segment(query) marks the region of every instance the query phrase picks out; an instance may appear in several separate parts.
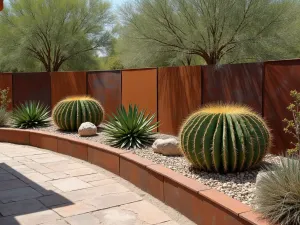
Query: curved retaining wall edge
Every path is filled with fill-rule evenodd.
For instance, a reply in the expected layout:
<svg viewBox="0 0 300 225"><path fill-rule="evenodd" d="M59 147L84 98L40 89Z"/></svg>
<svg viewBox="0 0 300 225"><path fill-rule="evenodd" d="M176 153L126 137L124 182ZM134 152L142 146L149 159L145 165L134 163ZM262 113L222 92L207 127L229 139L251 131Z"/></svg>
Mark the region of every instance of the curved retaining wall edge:
<svg viewBox="0 0 300 225"><path fill-rule="evenodd" d="M140 157L127 151L114 148L99 143L82 140L57 134L31 130L25 130L6 128L0 128L0 142L5 142L24 145L28 145L49 150L84 160L101 167L127 180L146 192L178 211L197 224L206 225L269 225L266 221L259 219L259 215L252 211L250 207L216 190L206 186L197 181L186 177L162 166Z"/></svg>

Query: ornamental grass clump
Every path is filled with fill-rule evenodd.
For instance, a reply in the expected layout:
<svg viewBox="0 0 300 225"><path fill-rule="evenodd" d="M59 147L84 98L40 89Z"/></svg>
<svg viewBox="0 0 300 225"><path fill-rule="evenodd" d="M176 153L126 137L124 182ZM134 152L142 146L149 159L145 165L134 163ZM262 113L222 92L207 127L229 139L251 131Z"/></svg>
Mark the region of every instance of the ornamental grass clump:
<svg viewBox="0 0 300 225"><path fill-rule="evenodd" d="M16 128L26 129L30 128L43 127L50 125L50 114L49 107L42 104L38 102L33 101L29 101L16 107L17 108L13 111L11 121L12 119L12 126Z"/></svg>
<svg viewBox="0 0 300 225"><path fill-rule="evenodd" d="M300 161L290 158L281 158L279 166L274 166L270 167L264 172L256 186L254 205L256 211L260 213L263 217L271 222L271 224L290 225L296 225L300 224Z"/></svg>
<svg viewBox="0 0 300 225"><path fill-rule="evenodd" d="M271 145L271 135L269 129L263 119L257 114L247 107L236 105L227 105L217 104L204 107L190 116L184 123L180 132L180 141L181 149L186 158L190 161L193 166L205 171L224 173L235 172L247 170L259 164L267 153Z"/></svg>
<svg viewBox="0 0 300 225"><path fill-rule="evenodd" d="M57 103L53 110L52 117L54 122L61 130L70 131L77 131L81 124L85 122L90 122L97 126L103 121L104 115L104 110L100 103L96 99L86 96L75 96L73 97L69 97Z"/></svg>
<svg viewBox="0 0 300 225"><path fill-rule="evenodd" d="M144 111L140 111L136 105L129 105L128 113L123 105L117 111L117 113L109 117L109 121L105 124L103 132L107 136L107 140L108 144L114 147L127 149L134 148L138 148L140 149L151 145L155 139L153 135L155 134L154 130L158 127L159 123L157 122L153 122L155 115L146 115Z"/></svg>

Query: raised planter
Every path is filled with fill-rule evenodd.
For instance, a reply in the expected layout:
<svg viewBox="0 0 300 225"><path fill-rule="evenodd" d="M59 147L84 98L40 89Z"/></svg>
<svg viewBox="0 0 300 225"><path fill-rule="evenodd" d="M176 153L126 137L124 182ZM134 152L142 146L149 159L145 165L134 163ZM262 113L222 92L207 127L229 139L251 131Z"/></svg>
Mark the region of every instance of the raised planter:
<svg viewBox="0 0 300 225"><path fill-rule="evenodd" d="M186 177L162 166L125 151L94 142L90 142L64 136L50 134L46 132L4 128L0 128L0 142L5 142L17 144L29 145L40 148L46 149L78 158L99 166L112 172L127 180L171 207L175 209L197 224L204 225L268 225L267 221L259 220L259 215L252 211L250 207L243 204L216 190L206 186L197 181Z"/></svg>

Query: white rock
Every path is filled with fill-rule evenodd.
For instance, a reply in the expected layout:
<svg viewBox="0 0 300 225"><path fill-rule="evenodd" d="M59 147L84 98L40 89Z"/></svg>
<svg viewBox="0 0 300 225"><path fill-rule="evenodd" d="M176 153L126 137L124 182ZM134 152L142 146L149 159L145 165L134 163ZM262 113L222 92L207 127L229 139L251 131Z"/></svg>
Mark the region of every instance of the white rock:
<svg viewBox="0 0 300 225"><path fill-rule="evenodd" d="M78 134L81 136L92 136L97 134L97 128L94 124L89 122L86 122L81 124L78 130Z"/></svg>
<svg viewBox="0 0 300 225"><path fill-rule="evenodd" d="M178 141L174 138L169 138L167 139L158 139L153 143L152 148L155 153L158 153L169 156L182 155L181 151L179 149L178 145Z"/></svg>

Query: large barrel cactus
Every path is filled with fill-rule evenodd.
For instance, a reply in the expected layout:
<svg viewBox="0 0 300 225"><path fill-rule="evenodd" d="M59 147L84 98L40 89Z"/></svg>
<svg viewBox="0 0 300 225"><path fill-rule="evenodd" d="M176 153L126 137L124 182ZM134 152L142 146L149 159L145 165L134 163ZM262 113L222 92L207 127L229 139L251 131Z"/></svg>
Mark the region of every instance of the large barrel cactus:
<svg viewBox="0 0 300 225"><path fill-rule="evenodd" d="M268 151L271 145L271 134L266 124L261 117L248 108L243 106L233 105L209 105L192 114L184 123L180 132L180 139L181 150L192 165L202 170L223 173L243 171L248 169L260 163Z"/></svg>
<svg viewBox="0 0 300 225"><path fill-rule="evenodd" d="M52 115L53 120L58 127L63 130L71 131L75 131L79 128L82 123L86 122L90 122L98 126L103 120L104 116L104 112L103 108L99 102L93 98L84 96L78 97L70 97L65 99L61 101L54 107Z"/></svg>

